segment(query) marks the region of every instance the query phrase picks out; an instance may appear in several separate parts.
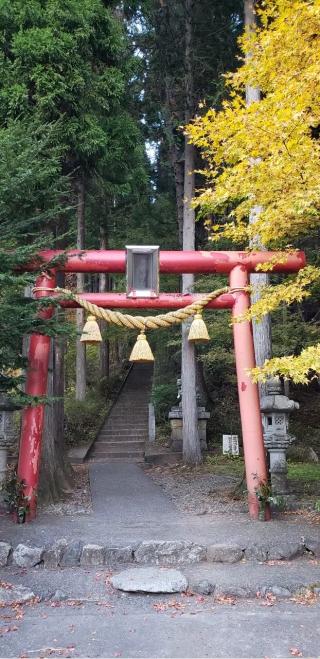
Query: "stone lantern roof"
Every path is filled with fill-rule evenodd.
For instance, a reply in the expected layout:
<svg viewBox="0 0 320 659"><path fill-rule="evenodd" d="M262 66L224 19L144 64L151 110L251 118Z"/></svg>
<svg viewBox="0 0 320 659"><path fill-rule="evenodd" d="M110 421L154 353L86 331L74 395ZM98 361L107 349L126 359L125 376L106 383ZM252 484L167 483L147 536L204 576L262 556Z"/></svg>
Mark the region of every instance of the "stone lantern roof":
<svg viewBox="0 0 320 659"><path fill-rule="evenodd" d="M262 396L260 406L261 412L284 412L289 413L296 409L299 409L299 403L295 401L291 400L286 396L281 393L282 389L281 381L278 379L273 379L268 381L267 386L268 395Z"/></svg>

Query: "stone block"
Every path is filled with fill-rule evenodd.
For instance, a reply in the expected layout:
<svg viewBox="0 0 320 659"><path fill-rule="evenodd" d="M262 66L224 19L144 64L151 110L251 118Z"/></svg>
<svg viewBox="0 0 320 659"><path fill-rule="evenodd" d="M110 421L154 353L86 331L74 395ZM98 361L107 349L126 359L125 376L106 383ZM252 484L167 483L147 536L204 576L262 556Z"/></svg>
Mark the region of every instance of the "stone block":
<svg viewBox="0 0 320 659"><path fill-rule="evenodd" d="M256 588L249 586L242 586L222 584L220 585L217 584L214 592L214 596L218 598L221 597L230 597L243 598L247 599L248 598L252 598L256 597Z"/></svg>
<svg viewBox="0 0 320 659"><path fill-rule="evenodd" d="M124 564L133 562L134 558L133 551L134 553L134 546L128 546L124 547L105 547L105 565L111 565L119 563Z"/></svg>
<svg viewBox="0 0 320 659"><path fill-rule="evenodd" d="M268 547L268 560L288 560L293 559L303 554L304 550L302 543L288 542L279 542Z"/></svg>
<svg viewBox="0 0 320 659"><path fill-rule="evenodd" d="M213 593L215 589L215 585L213 584L209 581L205 579L202 580L193 582L192 581L189 585L192 591L196 593L205 595L209 595Z"/></svg>
<svg viewBox="0 0 320 659"><path fill-rule="evenodd" d="M250 545L246 548L244 553L247 560L251 560L260 562L264 562L268 560L268 549L267 547L262 545L261 545L254 544Z"/></svg>
<svg viewBox="0 0 320 659"><path fill-rule="evenodd" d="M52 601L59 602L64 601L68 599L68 595L63 591L59 589L57 589L51 597Z"/></svg>
<svg viewBox="0 0 320 659"><path fill-rule="evenodd" d="M166 570L152 567L146 568L132 568L124 571L112 577L111 582L114 588L128 592L166 593L182 592L187 590L188 582L185 576L179 571L171 569Z"/></svg>
<svg viewBox="0 0 320 659"><path fill-rule="evenodd" d="M265 597L268 593L269 593L279 598L284 598L289 597L292 595L291 591L287 588L277 585L272 585L268 586L263 586L260 590L261 595Z"/></svg>
<svg viewBox="0 0 320 659"><path fill-rule="evenodd" d="M63 553L60 563L61 567L72 567L80 565L80 559L82 551L83 544L79 541L74 541L76 542L68 543Z"/></svg>
<svg viewBox="0 0 320 659"><path fill-rule="evenodd" d="M6 585L0 585L0 606L9 606L13 604L21 604L28 601L33 600L35 597L35 593L28 588L21 585L17 585L9 587Z"/></svg>
<svg viewBox="0 0 320 659"><path fill-rule="evenodd" d="M233 563L238 562L242 559L244 555L243 548L239 545L215 544L207 547L207 561L212 562L218 562Z"/></svg>
<svg viewBox="0 0 320 659"><path fill-rule="evenodd" d="M68 542L64 539L62 539L57 541L54 545L45 549L43 556L44 566L46 568L56 568L60 565L62 558L64 552Z"/></svg>
<svg viewBox="0 0 320 659"><path fill-rule="evenodd" d="M135 560L137 563L170 565L188 563L197 563L205 559L206 555L206 548L187 541L146 541L141 543L134 553Z"/></svg>
<svg viewBox="0 0 320 659"><path fill-rule="evenodd" d="M44 547L31 547L21 544L19 544L13 552L13 563L21 567L33 567L39 563L42 559L44 551Z"/></svg>
<svg viewBox="0 0 320 659"><path fill-rule="evenodd" d="M10 544L5 542L0 542L0 567L3 567L7 565L8 559L12 548Z"/></svg>
<svg viewBox="0 0 320 659"><path fill-rule="evenodd" d="M80 562L80 564L86 566L100 566L104 564L105 556L105 550L103 546L95 544L88 544L83 546Z"/></svg>

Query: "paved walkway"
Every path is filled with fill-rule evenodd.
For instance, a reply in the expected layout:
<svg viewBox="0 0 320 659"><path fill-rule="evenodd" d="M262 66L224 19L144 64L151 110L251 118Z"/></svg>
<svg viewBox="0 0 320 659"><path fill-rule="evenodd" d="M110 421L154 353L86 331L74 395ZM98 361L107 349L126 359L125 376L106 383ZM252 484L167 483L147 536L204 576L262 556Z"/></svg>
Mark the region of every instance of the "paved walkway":
<svg viewBox="0 0 320 659"><path fill-rule="evenodd" d="M189 540L206 545L214 543L242 543L272 541L278 542L287 540L300 541L302 536L307 537L311 535L320 539L320 528L295 521L286 521L274 520L268 523L254 522L249 520L247 514L227 515L217 514L196 516L178 511L168 497L144 472L137 464L91 464L90 475L93 504L93 510L91 514L63 516L45 514L41 513L34 522L23 525L13 524L10 518L0 518L0 540L10 541L14 546L20 542L28 542L37 545L52 543L55 539L62 538L105 544L110 543L128 544L145 540Z"/></svg>

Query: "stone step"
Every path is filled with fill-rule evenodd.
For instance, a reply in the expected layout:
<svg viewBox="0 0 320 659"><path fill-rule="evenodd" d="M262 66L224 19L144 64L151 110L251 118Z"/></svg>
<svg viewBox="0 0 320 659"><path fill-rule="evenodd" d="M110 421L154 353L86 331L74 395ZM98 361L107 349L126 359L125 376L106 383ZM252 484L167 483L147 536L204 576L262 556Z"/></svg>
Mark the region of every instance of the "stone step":
<svg viewBox="0 0 320 659"><path fill-rule="evenodd" d="M136 440L119 442L115 441L103 441L97 440L93 449L92 450L93 452L99 450L99 451L104 450L108 451L114 449L118 451L131 450L138 449L144 451L145 442L143 441Z"/></svg>
<svg viewBox="0 0 320 659"><path fill-rule="evenodd" d="M144 452L145 442L134 441L132 442L120 442L122 443L114 442L109 442L105 443L101 442L97 442L92 449L92 453L97 452L110 452L114 451L123 453L127 451L132 452L137 450L141 452Z"/></svg>
<svg viewBox="0 0 320 659"><path fill-rule="evenodd" d="M115 458L121 459L124 458L130 459L133 458L140 459L142 462L144 454L143 451L128 451L127 448L124 452L118 451L114 451L106 452L108 451L96 452L94 450L90 456L90 460L96 460L96 458L104 459Z"/></svg>
<svg viewBox="0 0 320 659"><path fill-rule="evenodd" d="M122 446L124 444L128 444L137 443L141 445L146 445L146 439L138 435L134 435L129 437L127 436L120 437L112 436L107 437L99 436L95 443L95 446L100 445L109 445L113 443L118 446Z"/></svg>
<svg viewBox="0 0 320 659"><path fill-rule="evenodd" d="M139 464L144 463L143 455L138 457L126 457L128 456L115 457L111 455L104 455L106 456L92 457L88 458L87 462L92 463L116 463L120 464L123 463L127 464L130 463Z"/></svg>
<svg viewBox="0 0 320 659"><path fill-rule="evenodd" d="M101 428L99 435L100 438L102 434L106 436L106 437L110 437L112 435L130 435L128 436L135 435L142 435L147 438L148 434L148 429L145 425L141 428L134 426L131 428L119 428L115 425L114 428Z"/></svg>
<svg viewBox="0 0 320 659"><path fill-rule="evenodd" d="M119 406L119 408L115 409L113 409L111 414L110 417L111 418L123 419L125 415L130 415L132 414L137 417L140 417L148 414L148 408L146 407L142 408L138 408L134 405L130 406L124 406L126 407Z"/></svg>
<svg viewBox="0 0 320 659"><path fill-rule="evenodd" d="M143 419L129 419L122 419L122 421L117 422L113 420L107 420L105 424L104 423L103 428L114 429L118 428L123 429L131 429L136 427L140 427L144 428L148 427L148 425L147 418Z"/></svg>
<svg viewBox="0 0 320 659"><path fill-rule="evenodd" d="M141 430L133 428L131 429L125 429L119 430L111 429L105 430L103 429L99 434L99 438L106 437L104 438L116 436L117 437L124 437L122 438L140 436L147 437L148 435L146 428L142 430Z"/></svg>

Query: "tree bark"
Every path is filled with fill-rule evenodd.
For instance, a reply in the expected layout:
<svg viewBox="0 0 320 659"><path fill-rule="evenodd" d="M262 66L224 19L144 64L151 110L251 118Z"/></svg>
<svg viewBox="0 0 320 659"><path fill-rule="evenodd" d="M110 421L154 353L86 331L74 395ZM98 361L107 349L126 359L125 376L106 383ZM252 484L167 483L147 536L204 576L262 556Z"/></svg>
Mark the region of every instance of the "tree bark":
<svg viewBox="0 0 320 659"><path fill-rule="evenodd" d="M100 345L100 377L109 377L109 339L101 341L103 342ZM99 273L99 292L101 293L106 292L109 288L109 277L107 273ZM100 249L104 251L107 247L107 233L105 228L100 227ZM102 333L106 326L106 323L103 321L99 321L100 328Z"/></svg>
<svg viewBox="0 0 320 659"><path fill-rule="evenodd" d="M64 402L63 398L64 392L64 339L59 338L51 339L50 356L48 374L48 383L47 396L58 399L46 405L44 431L42 448L39 492L42 501L53 502L60 500L63 495L71 491L72 469L66 458L64 448Z"/></svg>
<svg viewBox="0 0 320 659"><path fill-rule="evenodd" d="M182 247L183 243L183 227L184 197L184 155L179 148L176 142L173 117L174 107L174 98L168 74L165 83L166 113L166 128L168 137L169 149L169 156L174 175L176 202L179 246Z"/></svg>
<svg viewBox="0 0 320 659"><path fill-rule="evenodd" d="M76 344L76 390L75 394L76 400L83 401L86 395L86 353L85 344L80 342L80 338L84 323L84 311L81 309L76 309L76 316L77 335ZM77 249L84 249L85 245L85 188L83 176L80 176L76 183L77 205ZM77 273L77 288L78 292L82 292L84 290L85 278L84 273Z"/></svg>
<svg viewBox="0 0 320 659"><path fill-rule="evenodd" d="M272 355L272 342L271 319L269 313L262 318L260 322L253 321L253 332L256 364L261 367L266 359L270 359ZM265 286L269 284L270 279L268 274L250 274L250 284L253 288L253 292L251 296L251 303L254 304L261 296L261 289ZM255 29L256 23L255 4L254 0L244 0L245 28L248 33ZM246 87L246 104L249 105L254 102L260 101L261 96L259 88L248 85ZM259 206L253 207L249 217L249 223L254 224L262 210ZM260 250L265 249L261 243L258 234L251 243L251 247L255 247ZM259 389L260 397L266 394L266 383L259 383ZM250 58L250 52L247 57Z"/></svg>
<svg viewBox="0 0 320 659"><path fill-rule="evenodd" d="M182 361L181 368L182 390L183 438L183 459L188 464L195 465L200 463L202 458L201 454L198 427L198 419L196 393L196 360L194 344L188 341L190 322L185 321L182 326ZM189 143L187 136L185 136L184 183L183 228L183 250L195 250L195 213L191 205L194 194L195 183L194 174L195 152L194 146ZM185 25L186 29L185 40L185 86L186 106L185 117L186 123L191 120L193 105L193 81L192 58L192 20L193 0L185 0ZM182 285L183 293L192 291L194 283L194 275L185 273L182 277Z"/></svg>

